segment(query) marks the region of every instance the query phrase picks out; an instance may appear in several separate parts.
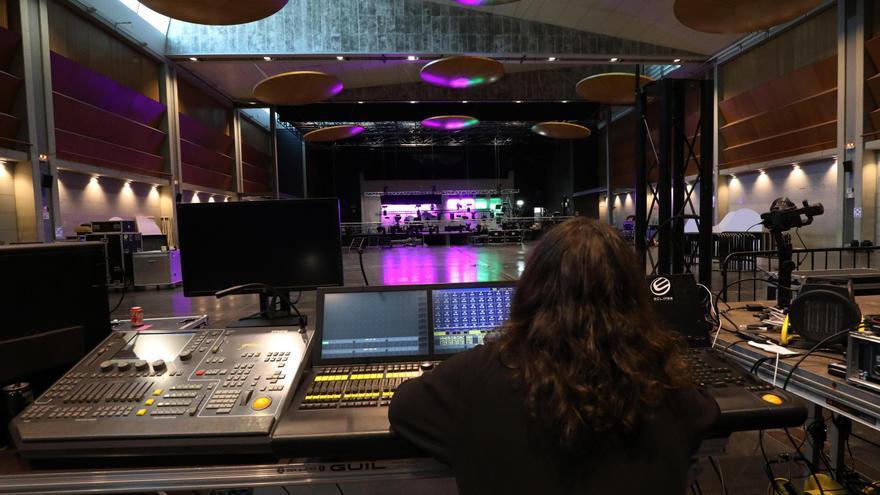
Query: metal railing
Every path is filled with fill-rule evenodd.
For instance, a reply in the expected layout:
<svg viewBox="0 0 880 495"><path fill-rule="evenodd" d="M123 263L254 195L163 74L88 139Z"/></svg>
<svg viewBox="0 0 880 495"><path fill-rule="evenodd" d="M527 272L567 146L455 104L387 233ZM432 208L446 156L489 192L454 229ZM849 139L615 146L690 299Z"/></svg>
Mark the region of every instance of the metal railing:
<svg viewBox="0 0 880 495"><path fill-rule="evenodd" d="M742 301L744 291L748 300L762 299L766 297L758 297L758 290L762 285L765 290L769 285L768 279L777 275L773 272L778 269L779 261L775 250L750 251L732 252L724 257L719 266L722 285L721 300L729 301L732 293L736 295L734 301ZM810 248L793 249L793 260L796 264L796 270L821 270L871 268L873 252L880 250L880 246L860 247ZM737 278L731 281L731 275L735 273ZM744 284L752 290L744 290Z"/></svg>

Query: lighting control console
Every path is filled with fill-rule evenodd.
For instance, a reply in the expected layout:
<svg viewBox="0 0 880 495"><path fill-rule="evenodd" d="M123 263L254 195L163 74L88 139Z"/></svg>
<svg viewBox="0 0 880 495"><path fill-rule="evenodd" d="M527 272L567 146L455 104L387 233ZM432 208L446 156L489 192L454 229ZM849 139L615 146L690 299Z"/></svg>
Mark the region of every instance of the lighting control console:
<svg viewBox="0 0 880 495"><path fill-rule="evenodd" d="M270 433L298 382L309 341L308 335L292 328L235 329L179 331L114 332L11 422L11 429L18 448L24 456L33 458L77 455L87 457L208 453L269 452Z"/></svg>

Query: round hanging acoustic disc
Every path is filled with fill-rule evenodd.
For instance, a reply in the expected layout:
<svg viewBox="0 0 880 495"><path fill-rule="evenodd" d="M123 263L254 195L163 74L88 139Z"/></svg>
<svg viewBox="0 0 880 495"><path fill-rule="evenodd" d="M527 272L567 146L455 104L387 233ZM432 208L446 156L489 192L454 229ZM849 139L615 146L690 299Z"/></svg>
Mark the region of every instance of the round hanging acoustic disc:
<svg viewBox="0 0 880 495"><path fill-rule="evenodd" d="M490 6L499 5L517 2L518 0L452 0L456 3L469 6Z"/></svg>
<svg viewBox="0 0 880 495"><path fill-rule="evenodd" d="M470 127L479 123L479 120L471 116L457 115L449 115L447 116L438 116L427 118L421 122L422 126L430 128L448 130L456 130Z"/></svg>
<svg viewBox="0 0 880 495"><path fill-rule="evenodd" d="M591 132L589 128L578 124L554 121L538 123L531 128L532 131L542 136L557 139L582 139L590 136Z"/></svg>
<svg viewBox="0 0 880 495"><path fill-rule="evenodd" d="M823 0L675 0L674 13L677 19L686 26L699 31L713 33L745 33L762 30L784 23L806 13L821 4Z"/></svg>
<svg viewBox="0 0 880 495"><path fill-rule="evenodd" d="M312 71L298 71L279 74L265 79L256 85L253 91L255 98L265 103L277 105L300 105L313 103L330 98L342 91L343 85L336 77L322 72Z"/></svg>
<svg viewBox="0 0 880 495"><path fill-rule="evenodd" d="M631 73L605 73L588 77L578 82L575 90L579 96L587 100L610 105L632 105L635 101L635 76ZM641 84L644 85L653 81L650 77L641 75Z"/></svg>
<svg viewBox="0 0 880 495"><path fill-rule="evenodd" d="M425 65L420 72L420 76L423 81L433 85L451 88L466 88L493 83L500 79L505 73L503 64L491 58L472 56L452 56L433 61Z"/></svg>
<svg viewBox="0 0 880 495"><path fill-rule="evenodd" d="M140 2L149 8L161 14L177 20L193 23L211 25L232 25L253 22L270 16L278 12L287 4L289 0L140 0Z"/></svg>
<svg viewBox="0 0 880 495"><path fill-rule="evenodd" d="M353 137L364 131L364 127L357 125L339 125L319 129L308 132L304 136L305 142L325 142L341 140Z"/></svg>

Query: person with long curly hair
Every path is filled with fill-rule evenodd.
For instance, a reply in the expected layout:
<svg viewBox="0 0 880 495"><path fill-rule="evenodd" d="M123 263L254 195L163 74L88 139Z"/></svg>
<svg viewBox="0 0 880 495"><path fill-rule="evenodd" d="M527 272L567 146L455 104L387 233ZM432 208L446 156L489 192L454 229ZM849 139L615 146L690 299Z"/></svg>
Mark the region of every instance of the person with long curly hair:
<svg viewBox="0 0 880 495"><path fill-rule="evenodd" d="M563 223L548 232L531 251L514 296L509 317L495 340L450 358L422 377L405 382L395 393L389 412L392 429L397 435L451 467L461 494L555 494L560 493L685 494L689 469L703 436L720 415L715 401L691 386L682 353L684 344L677 334L659 327L651 309L644 272L632 250L612 227L580 216Z"/></svg>

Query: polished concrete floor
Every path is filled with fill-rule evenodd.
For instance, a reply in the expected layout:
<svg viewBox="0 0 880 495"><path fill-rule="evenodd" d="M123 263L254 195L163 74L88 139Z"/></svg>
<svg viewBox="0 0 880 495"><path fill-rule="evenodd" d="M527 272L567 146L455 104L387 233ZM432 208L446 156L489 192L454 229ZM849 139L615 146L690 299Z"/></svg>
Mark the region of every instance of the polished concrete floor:
<svg viewBox="0 0 880 495"><path fill-rule="evenodd" d="M363 256L364 270L371 285L385 285L506 280L516 280L524 267L528 245L477 247L400 247L368 250ZM145 290L128 293L113 317L126 318L130 306L143 306L147 317L208 314L211 326L220 327L259 310L256 296L232 296L218 300L212 297L186 298L179 287L173 290ZM731 437L725 454L718 456L728 494L766 494L767 480L763 467L764 462L760 453L757 433L739 433ZM454 493L454 486L447 482L421 481L404 483L394 482L382 483L381 487L355 484L340 487L346 495L373 493ZM880 479L880 448L854 438L851 443L853 462L859 470ZM795 450L782 430L766 433L763 443L769 457L774 460L792 454ZM699 481L704 494L723 494L721 487L708 461L704 458L700 463ZM345 285L359 286L364 284L356 253L344 252ZM798 480L798 485L802 484L804 477L803 467L790 463L781 463L775 467L775 474ZM298 307L313 321L315 306L314 292L303 292ZM335 486L306 490L289 487L287 493L316 493L339 494ZM856 425L856 433L880 444L880 434ZM801 429L790 429L798 442L804 437ZM118 301L120 293L110 295L111 307ZM261 493L286 493L280 490L264 489Z"/></svg>

